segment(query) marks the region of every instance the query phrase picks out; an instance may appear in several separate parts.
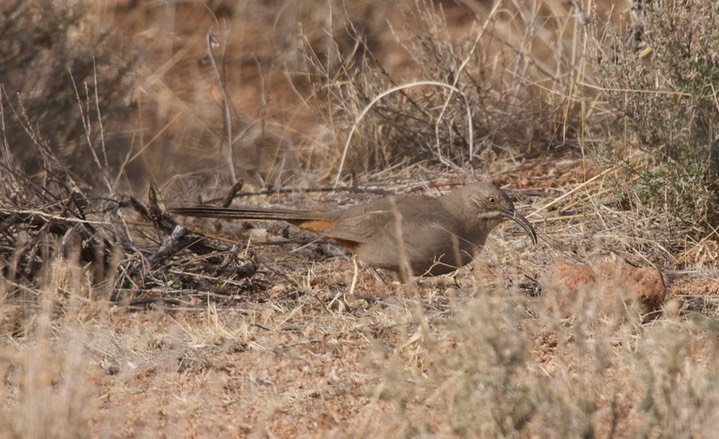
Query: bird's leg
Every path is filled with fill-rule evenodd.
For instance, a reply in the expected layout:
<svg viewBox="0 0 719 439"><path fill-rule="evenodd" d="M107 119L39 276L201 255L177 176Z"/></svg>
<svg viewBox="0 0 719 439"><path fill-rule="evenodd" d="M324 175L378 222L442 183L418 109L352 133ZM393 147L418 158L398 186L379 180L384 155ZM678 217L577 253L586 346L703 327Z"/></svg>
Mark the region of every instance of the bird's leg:
<svg viewBox="0 0 719 439"><path fill-rule="evenodd" d="M354 271L353 276L349 290L348 295L352 296L356 287L359 276L359 265L358 258L357 254L352 254L352 258Z"/></svg>
<svg viewBox="0 0 719 439"><path fill-rule="evenodd" d="M337 292L336 294L330 302L328 306L330 310L337 301L339 310L344 310L346 306L347 302L347 297L353 297L356 286L358 281L359 273L359 267L358 258L356 254L352 254L352 258L354 270L353 277L349 289L348 293Z"/></svg>
<svg viewBox="0 0 719 439"><path fill-rule="evenodd" d="M388 286L388 282L387 281L377 270L377 269L371 266L366 266L367 270L372 274L375 279L375 281L380 282L386 287Z"/></svg>

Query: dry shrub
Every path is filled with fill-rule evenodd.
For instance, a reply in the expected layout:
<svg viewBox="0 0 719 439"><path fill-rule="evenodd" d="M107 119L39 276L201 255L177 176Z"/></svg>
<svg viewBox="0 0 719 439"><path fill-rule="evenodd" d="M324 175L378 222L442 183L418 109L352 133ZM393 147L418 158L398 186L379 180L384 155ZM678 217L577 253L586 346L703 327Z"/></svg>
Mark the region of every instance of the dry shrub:
<svg viewBox="0 0 719 439"><path fill-rule="evenodd" d="M106 182L99 175L114 181L130 148L118 138L118 130L124 124L127 113L124 97L128 64L113 57L108 45L108 35L86 5L62 1L6 1L0 14L2 74L2 93L0 97L3 106L4 162L10 166L14 163L22 167L28 174L38 175L51 169L58 160L68 167L77 180L91 187L100 183L107 189Z"/></svg>
<svg viewBox="0 0 719 439"><path fill-rule="evenodd" d="M591 38L609 22L625 19L619 8L544 0L530 5L513 2L459 2L404 1L392 6L380 1L338 2L212 2L209 7L194 3L160 4L126 4L108 14L126 39L122 51L140 50L134 120L136 161L142 160L151 179L160 183L184 173L206 182L229 185L230 167L251 183L295 184L306 175L314 180L345 172L355 175L423 161L445 168L487 168L497 156L519 158L578 146L577 134L594 134L597 128L586 120L598 104L596 94L582 95L580 84L592 81L585 62L597 45ZM219 67L215 72L207 58L207 32L212 31L219 45L213 52ZM220 76L228 93L229 111L224 111ZM400 84L409 84L400 91L389 92ZM233 145L233 155L228 154L227 144Z"/></svg>
<svg viewBox="0 0 719 439"><path fill-rule="evenodd" d="M628 193L637 195L636 201L630 196L624 197L627 204L644 203L653 209L666 210L682 221L695 227L695 235L703 237L719 222L719 144L716 133L719 116L716 87L719 80L719 52L717 48L719 21L719 6L700 1L670 1L643 2L637 23L630 28L612 28L608 36L608 44L613 50L602 52L597 64L596 74L614 118L602 152L614 164L618 160L627 160L631 166L628 181L622 182ZM640 150L640 156L631 152Z"/></svg>
<svg viewBox="0 0 719 439"><path fill-rule="evenodd" d="M711 362L717 357L716 326L700 318L694 321L663 320L642 326L636 309L619 304L607 308L601 288L584 291L568 312L568 317L562 317L551 298L527 299L491 294L462 305L458 315L438 324L439 329L397 349L397 364L389 364L378 390L378 401L391 401L393 409L376 420L367 421L365 434L394 437L427 435L471 437L671 437L678 435L709 435L719 414L716 410L718 375Z"/></svg>
<svg viewBox="0 0 719 439"><path fill-rule="evenodd" d="M205 187L230 185L233 172L252 185L297 185L304 175L301 170L315 170L318 163L325 164L322 149L329 135L319 122L309 96L303 50L306 44L326 63L337 61L324 55L333 34L330 29L348 20L347 14L364 18L368 28L381 21L372 8L372 2L345 5L341 2L302 1L220 2L136 3L122 4L107 11L107 15L122 34L128 37L122 48L123 52L139 51L133 114L136 149L150 180L160 183L169 182L167 190L184 191L186 182L197 182ZM354 36L339 35L343 53L351 51L355 43ZM208 56L208 33L214 37L212 57Z"/></svg>
<svg viewBox="0 0 719 439"><path fill-rule="evenodd" d="M621 20L623 16L610 10L584 10L579 4L546 0L522 5L514 2L462 2L458 4L417 0L402 2L398 13L388 18L397 48L392 58L370 51L359 66L355 57L346 60L343 69L328 71L319 59L309 58L318 76L314 78L317 96L327 96L324 111L340 142L347 140L346 132L355 136L347 146L345 166L353 173L382 170L404 162L413 163L426 160L452 167L467 168L471 165L486 168L497 155L517 158L555 151L560 146L579 147L576 136L596 132L597 127L587 120L596 105L596 92L585 95L581 85L592 81L587 61L596 49L595 33L601 32L610 20ZM388 94L396 86L406 81L411 86Z"/></svg>
<svg viewBox="0 0 719 439"><path fill-rule="evenodd" d="M43 285L36 289L27 289L29 301L3 301L0 305L0 319L3 336L0 345L0 374L2 378L0 412L0 436L11 438L86 438L93 437L93 423L99 411L98 399L101 394L97 364L89 355L87 319L89 306L80 292L89 290L86 281L87 269L61 255L55 255L45 268ZM12 291L11 284L4 279L0 283L0 292L5 297Z"/></svg>

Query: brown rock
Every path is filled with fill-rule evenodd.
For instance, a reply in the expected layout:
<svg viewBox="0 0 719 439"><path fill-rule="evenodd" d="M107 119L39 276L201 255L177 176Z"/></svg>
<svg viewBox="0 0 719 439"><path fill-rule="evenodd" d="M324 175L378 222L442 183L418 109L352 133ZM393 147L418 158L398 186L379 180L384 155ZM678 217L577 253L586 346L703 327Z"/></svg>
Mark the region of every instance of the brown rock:
<svg viewBox="0 0 719 439"><path fill-rule="evenodd" d="M575 295L584 288L598 291L606 295L608 303L614 301L621 292L630 293L621 297L631 299L636 298L642 304L643 310L647 313L658 311L664 302L666 295L666 290L661 273L657 269L649 267L638 268L622 263L604 263L595 266L562 264L556 265L552 273L544 282L549 289L561 294Z"/></svg>

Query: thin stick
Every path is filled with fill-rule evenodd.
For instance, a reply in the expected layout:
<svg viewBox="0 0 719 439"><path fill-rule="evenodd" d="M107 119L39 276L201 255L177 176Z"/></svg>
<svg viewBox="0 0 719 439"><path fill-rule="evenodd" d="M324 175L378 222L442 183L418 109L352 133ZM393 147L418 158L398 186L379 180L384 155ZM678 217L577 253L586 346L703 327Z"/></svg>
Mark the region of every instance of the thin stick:
<svg viewBox="0 0 719 439"><path fill-rule="evenodd" d="M223 111L226 139L228 149L227 158L231 181L236 182L237 180L234 164L232 137L232 123L230 111L229 98L222 75L220 73L212 52L213 47L217 45L217 43L212 32L207 32L207 55L218 78L218 80L223 96Z"/></svg>

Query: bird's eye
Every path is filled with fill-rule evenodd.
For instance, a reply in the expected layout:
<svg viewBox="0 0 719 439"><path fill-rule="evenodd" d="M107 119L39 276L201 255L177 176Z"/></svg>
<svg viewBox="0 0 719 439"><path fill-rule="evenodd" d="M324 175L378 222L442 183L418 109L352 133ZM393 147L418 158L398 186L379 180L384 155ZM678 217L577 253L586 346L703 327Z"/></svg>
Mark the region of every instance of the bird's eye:
<svg viewBox="0 0 719 439"><path fill-rule="evenodd" d="M497 200L495 197L492 196L488 198L489 203L492 204L496 204Z"/></svg>

